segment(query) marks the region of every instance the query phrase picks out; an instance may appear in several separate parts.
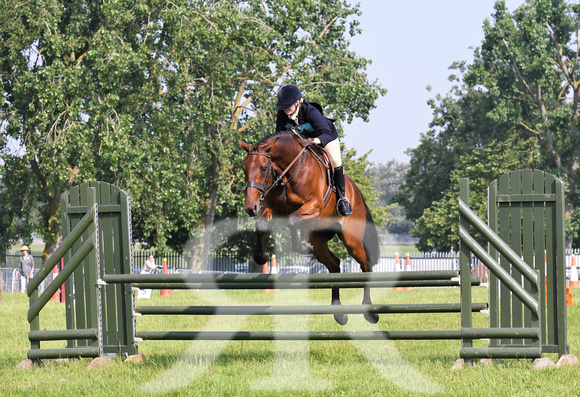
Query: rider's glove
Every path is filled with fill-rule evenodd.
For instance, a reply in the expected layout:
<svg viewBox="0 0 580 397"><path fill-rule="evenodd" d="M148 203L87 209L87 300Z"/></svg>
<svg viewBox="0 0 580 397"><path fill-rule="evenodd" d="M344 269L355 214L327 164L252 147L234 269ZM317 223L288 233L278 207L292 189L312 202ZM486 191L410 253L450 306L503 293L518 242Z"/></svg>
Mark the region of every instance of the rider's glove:
<svg viewBox="0 0 580 397"><path fill-rule="evenodd" d="M300 140L300 143L302 147L306 147L314 143L314 138L304 138Z"/></svg>

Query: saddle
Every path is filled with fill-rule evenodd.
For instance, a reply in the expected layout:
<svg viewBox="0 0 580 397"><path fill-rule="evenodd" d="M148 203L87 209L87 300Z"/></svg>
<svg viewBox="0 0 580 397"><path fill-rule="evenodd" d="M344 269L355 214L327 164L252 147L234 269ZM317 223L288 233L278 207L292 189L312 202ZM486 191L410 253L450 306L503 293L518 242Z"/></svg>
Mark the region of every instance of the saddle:
<svg viewBox="0 0 580 397"><path fill-rule="evenodd" d="M327 183L328 188L323 197L324 206L326 206L333 192L337 192L333 176L334 172L334 165L331 157L323 147L316 145L310 145L305 148L325 167ZM305 138L300 134L305 131L310 133L313 129L309 122L305 124L296 126L286 125L286 127L293 135L299 141ZM320 105L316 104L318 109L322 112Z"/></svg>

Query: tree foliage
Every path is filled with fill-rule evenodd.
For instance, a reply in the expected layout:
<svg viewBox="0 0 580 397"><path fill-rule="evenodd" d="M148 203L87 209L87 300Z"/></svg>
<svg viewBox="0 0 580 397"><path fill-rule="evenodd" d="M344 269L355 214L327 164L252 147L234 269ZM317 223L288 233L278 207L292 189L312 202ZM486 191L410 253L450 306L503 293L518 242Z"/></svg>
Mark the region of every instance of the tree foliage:
<svg viewBox="0 0 580 397"><path fill-rule="evenodd" d="M435 247L442 252L457 248L459 240L458 224L459 214L458 203L460 178L469 178L470 184L470 206L481 219L487 219L487 185L499 176L512 170L522 168L527 160L527 149L522 142L515 144L510 141L487 145L487 147L477 148L472 152L458 159L457 168L451 172L451 178L450 188L444 192L443 197L432 204L417 221L416 227L412 230L412 235L420 238L416 248L423 251L428 251Z"/></svg>
<svg viewBox="0 0 580 397"><path fill-rule="evenodd" d="M215 217L236 216L243 196L239 166L244 153L237 147L236 138L253 141L273 131L275 94L280 85L291 80L302 88L307 99L325 104L326 114L346 123L356 116L366 120L377 97L385 92L376 82L369 82L364 71L369 62L348 49L349 37L358 34L358 8L343 0L294 2L290 0L210 1L177 1L141 0L85 1L49 0L22 3L15 0L4 0L0 5L0 75L3 95L0 101L3 140L10 139L22 147L18 153L1 150L2 160L18 165L18 173L27 177L31 200L41 204L34 226L46 241L45 255L54 250L58 235L60 194L79 182L97 179L113 183L128 191L132 198L134 236L161 249L174 248L181 252L189 247L192 255L206 254ZM31 213L11 213L11 220L19 216L32 220ZM199 236L192 248L191 238Z"/></svg>
<svg viewBox="0 0 580 397"><path fill-rule="evenodd" d="M392 159L386 163L382 163L369 167L364 174L374 179L373 186L378 194L378 200L380 205L385 207L390 210L388 222L383 223L383 227L390 233L409 233L413 226L412 222L406 219L406 216L401 206L391 203L393 199L397 194L400 187L404 184L406 176L409 170L409 164Z"/></svg>
<svg viewBox="0 0 580 397"><path fill-rule="evenodd" d="M566 212L570 246L578 231L578 161L580 153L578 123L580 88L580 73L578 51L580 20L580 6L562 1L530 0L512 13L508 12L503 1L498 1L491 19L484 21L484 39L480 48L475 51L473 64L457 63L451 66L459 73L449 77L457 83L450 93L431 102L434 112L430 130L423 135L419 147L411 151L411 168L405 185L398 198L410 218L416 220L418 225L414 233L421 238L420 244L423 248L436 247L443 250L454 244L455 238L451 224L441 224L437 217L447 211L453 213L450 194L456 189L458 173L467 177L466 163L478 153L494 153L504 159L487 164L486 182L481 189L503 173L512 169L530 167L542 169L561 178L567 183ZM435 239L432 224L438 227L440 236ZM477 193L482 201L484 191Z"/></svg>
<svg viewBox="0 0 580 397"><path fill-rule="evenodd" d="M32 241L31 237L35 227L28 221L35 210L36 205L32 187L27 175L21 171L25 168L20 164L23 160L17 157L15 158L8 158L2 166L0 185L0 194L2 198L0 201L0 256L4 258L4 253L17 241L21 240L29 246Z"/></svg>

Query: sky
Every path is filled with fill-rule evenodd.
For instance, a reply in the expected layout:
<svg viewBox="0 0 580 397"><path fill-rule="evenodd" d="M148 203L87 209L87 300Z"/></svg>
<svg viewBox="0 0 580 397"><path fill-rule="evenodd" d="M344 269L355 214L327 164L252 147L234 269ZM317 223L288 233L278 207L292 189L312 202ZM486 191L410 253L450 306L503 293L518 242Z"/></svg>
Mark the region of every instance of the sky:
<svg viewBox="0 0 580 397"><path fill-rule="evenodd" d="M495 0L360 0L362 15L358 18L363 33L351 39L350 49L373 63L366 69L370 81L378 80L379 84L388 90L387 94L376 101L376 107L370 114L368 124L357 118L350 125L344 125L345 136L342 140L348 148L356 148L358 157L372 150L368 159L376 164L385 163L393 159L406 163L411 159L406 153L407 149L418 147L422 133L428 131L430 122L433 118L432 110L426 102L438 94L446 95L453 85L447 80L451 72L448 68L455 61L472 62L474 49L482 45L484 20L493 14ZM523 4L525 0L506 0L507 9L511 12ZM429 84L432 91L426 91Z"/></svg>

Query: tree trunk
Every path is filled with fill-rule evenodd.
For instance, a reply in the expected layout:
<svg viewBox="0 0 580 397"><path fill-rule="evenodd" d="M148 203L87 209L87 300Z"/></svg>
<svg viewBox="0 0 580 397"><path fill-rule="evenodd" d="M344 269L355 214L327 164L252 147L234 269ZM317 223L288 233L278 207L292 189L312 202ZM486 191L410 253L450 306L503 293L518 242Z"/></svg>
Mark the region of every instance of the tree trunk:
<svg viewBox="0 0 580 397"><path fill-rule="evenodd" d="M60 224L59 220L60 216L60 201L62 192L60 190L58 186L54 186L51 191L50 191L45 177L35 158L30 161L31 171L36 177L41 188L41 192L48 204L48 208L49 210L45 233L43 237L45 244L42 257L42 263L45 263L46 261L52 254L56 250L58 238L57 237L60 233ZM74 180L76 173L71 175L68 184L70 186ZM78 174L78 168L74 167L77 171Z"/></svg>
<svg viewBox="0 0 580 397"><path fill-rule="evenodd" d="M44 264L54 252L58 246L58 237L60 234L60 223L58 220L60 217L60 204L61 192L57 192L55 191L53 196L48 200L49 212L48 228L45 236L44 237L45 243L42 260Z"/></svg>
<svg viewBox="0 0 580 397"><path fill-rule="evenodd" d="M209 196L206 201L204 220L202 227L202 234L197 238L193 239L193 247L191 248L192 256L190 263L190 268L197 270L205 269L209 269L210 263L210 252L212 235L219 188L219 177L220 165L217 156L212 151L211 155L212 165L210 169L208 178L211 182L209 192Z"/></svg>
<svg viewBox="0 0 580 397"><path fill-rule="evenodd" d="M204 267L209 268L210 264L210 254L213 226L215 215L215 209L217 204L217 200L219 188L219 162L214 152L211 154L212 164L210 172L211 174L210 178L211 182L209 193L209 197L206 203L206 212L204 218L204 232L201 239L201 249Z"/></svg>

